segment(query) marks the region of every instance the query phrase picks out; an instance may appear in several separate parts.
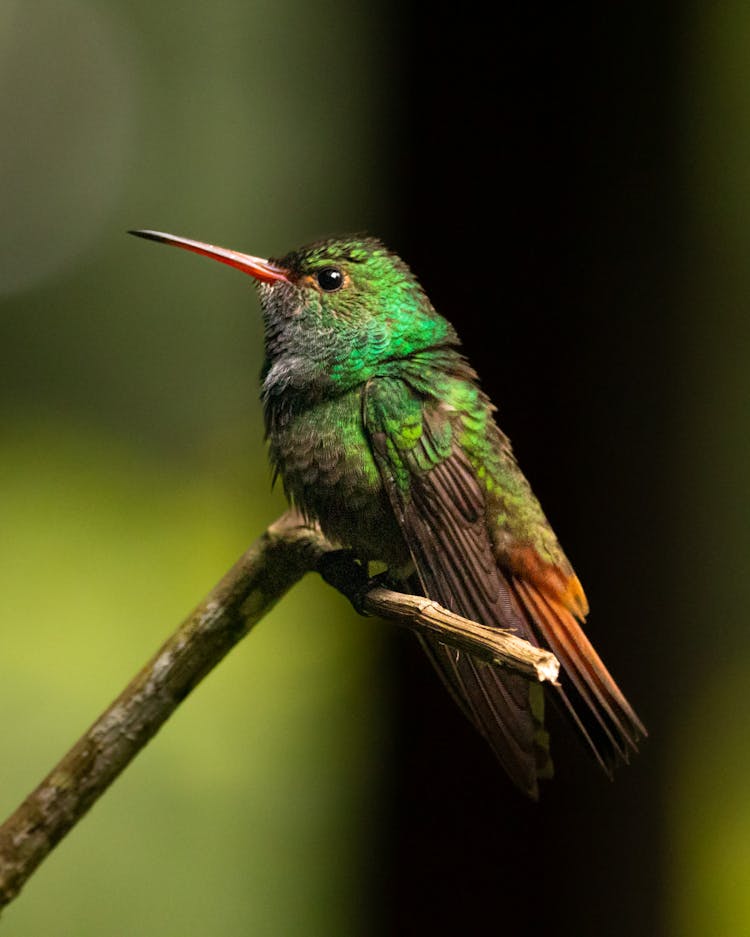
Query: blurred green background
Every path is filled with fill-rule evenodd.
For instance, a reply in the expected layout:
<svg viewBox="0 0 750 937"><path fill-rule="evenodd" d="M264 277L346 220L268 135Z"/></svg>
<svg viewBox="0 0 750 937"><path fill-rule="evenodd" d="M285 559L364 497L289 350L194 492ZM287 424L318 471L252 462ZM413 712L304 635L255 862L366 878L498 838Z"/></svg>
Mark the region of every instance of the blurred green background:
<svg viewBox="0 0 750 937"><path fill-rule="evenodd" d="M0 285L2 353L0 379L0 814L10 811L120 689L250 542L284 509L280 492L271 496L258 395L262 329L252 282L126 237L130 227L160 227L272 256L329 231L381 226L384 177L379 150L384 107L378 49L389 25L373 10L333 2L322 12L302 3L220 2L196 8L181 3L5 1L0 5L0 112L2 119ZM4 935L350 934L359 932L366 852L375 819L384 677L378 664L380 627L358 620L332 591L313 581L303 583L189 700L154 742L30 882L21 899L2 916Z"/></svg>
<svg viewBox="0 0 750 937"><path fill-rule="evenodd" d="M581 838L542 844L545 856L559 850L559 877L532 882L541 894L565 890L573 909L558 932L577 937L606 930L587 921L597 900L627 903L646 937L737 937L750 932L750 775L746 689L750 679L747 475L750 473L750 16L742 3L657 4L660 20L613 21L577 14L572 24L539 23L531 13L514 60L512 29L482 40L464 20L430 34L432 60L445 72L405 68L423 24L408 6L217 0L198 9L177 0L0 2L0 815L10 813L250 542L284 508L280 492L271 493L257 395L262 333L254 290L241 274L183 253L126 238L127 228L157 228L269 257L322 235L364 229L412 248L451 318L465 286L466 257L485 242L481 225L499 214L501 235L539 237L496 290L516 285L518 311L547 280L553 307L576 282L584 320L507 325L506 338L529 338L548 365L568 341L574 366L624 378L591 392L564 361L560 371L572 388L578 421L558 402L572 391L540 377L540 401L549 411L547 431L578 476L577 505L557 497L548 461L528 465L577 562L601 627L653 734L644 753L610 791L597 777L590 783L576 768L535 808L520 806L498 781L497 798L508 800L501 831L482 812L477 837L521 842L531 810L568 813ZM196 692L81 824L52 854L1 918L3 937L415 934L386 902L411 891L418 921L419 868L382 868L401 770L422 795L454 751L453 725L433 761L401 763L389 741L401 712L384 627L353 615L344 601L312 577L301 583ZM544 431L545 411L534 412L526 346L517 357L518 398L507 405L511 437ZM606 488L626 492L624 452L638 481L613 510L622 526L624 560L613 574ZM438 140L429 177L444 186L420 194L415 125ZM549 150L534 146L526 178L507 171L509 154L534 139L528 126L548 126ZM558 136L592 158L572 181L555 175ZM480 879L488 928L467 933L505 932L490 910L500 878ZM585 453L592 418L611 423L610 447ZM607 610L632 624L633 648L606 635ZM455 896L438 871L431 883L435 919ZM481 357L481 307L462 330ZM431 82L454 82L458 97L429 102ZM457 775L443 820L473 781ZM475 75L480 48L502 89ZM556 212L560 243L542 242ZM634 933L614 918L607 934ZM557 103L554 85L575 91ZM580 898L579 873L594 889Z"/></svg>

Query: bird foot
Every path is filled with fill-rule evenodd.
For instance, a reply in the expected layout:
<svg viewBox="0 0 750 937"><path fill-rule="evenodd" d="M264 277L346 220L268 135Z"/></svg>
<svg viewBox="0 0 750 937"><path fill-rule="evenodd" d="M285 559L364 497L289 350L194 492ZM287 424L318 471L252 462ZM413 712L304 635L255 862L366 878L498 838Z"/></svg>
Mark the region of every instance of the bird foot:
<svg viewBox="0 0 750 937"><path fill-rule="evenodd" d="M368 577L367 567L360 561L352 550L342 549L328 552L318 562L317 570L325 581L348 599L359 615L367 616L364 606L365 596L375 583L380 581L380 575L373 578Z"/></svg>

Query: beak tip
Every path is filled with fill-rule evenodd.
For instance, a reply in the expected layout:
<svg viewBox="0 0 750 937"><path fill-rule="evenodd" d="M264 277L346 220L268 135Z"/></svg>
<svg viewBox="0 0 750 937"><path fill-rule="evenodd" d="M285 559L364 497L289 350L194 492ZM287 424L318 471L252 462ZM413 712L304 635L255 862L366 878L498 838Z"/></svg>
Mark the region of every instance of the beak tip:
<svg viewBox="0 0 750 937"><path fill-rule="evenodd" d="M125 233L146 239L164 243L165 239L159 232L143 229L130 229Z"/></svg>
<svg viewBox="0 0 750 937"><path fill-rule="evenodd" d="M182 248L219 261L242 271L252 276L258 281L270 283L281 281L289 282L288 277L288 271L278 267L267 260L219 247L210 244L147 229L130 229L127 233L141 238Z"/></svg>

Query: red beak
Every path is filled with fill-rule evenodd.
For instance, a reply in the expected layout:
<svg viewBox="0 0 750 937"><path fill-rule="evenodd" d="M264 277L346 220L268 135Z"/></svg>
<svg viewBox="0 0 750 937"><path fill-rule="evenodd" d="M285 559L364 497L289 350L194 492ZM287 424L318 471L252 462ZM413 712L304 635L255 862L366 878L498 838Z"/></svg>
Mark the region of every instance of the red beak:
<svg viewBox="0 0 750 937"><path fill-rule="evenodd" d="M132 230L127 233L147 239L172 245L209 257L236 268L252 276L259 281L267 283L273 283L279 281L289 282L288 271L274 265L267 260L205 243L165 233L148 230Z"/></svg>

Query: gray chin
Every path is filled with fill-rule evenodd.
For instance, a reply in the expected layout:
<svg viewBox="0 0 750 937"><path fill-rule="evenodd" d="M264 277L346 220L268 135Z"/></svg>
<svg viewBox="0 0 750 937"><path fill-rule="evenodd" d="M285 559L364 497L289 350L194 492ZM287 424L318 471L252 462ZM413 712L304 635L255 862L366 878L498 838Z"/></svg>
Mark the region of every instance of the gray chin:
<svg viewBox="0 0 750 937"><path fill-rule="evenodd" d="M282 282L271 283L258 282L257 284L260 301L265 315L277 320L287 318L294 318L299 314L303 301L302 292L293 284Z"/></svg>

